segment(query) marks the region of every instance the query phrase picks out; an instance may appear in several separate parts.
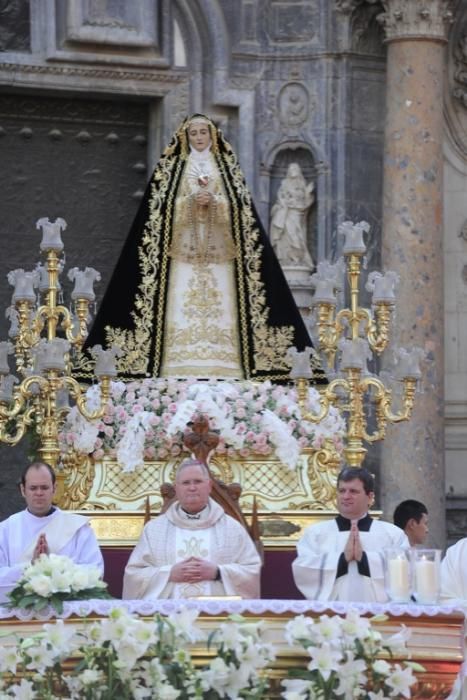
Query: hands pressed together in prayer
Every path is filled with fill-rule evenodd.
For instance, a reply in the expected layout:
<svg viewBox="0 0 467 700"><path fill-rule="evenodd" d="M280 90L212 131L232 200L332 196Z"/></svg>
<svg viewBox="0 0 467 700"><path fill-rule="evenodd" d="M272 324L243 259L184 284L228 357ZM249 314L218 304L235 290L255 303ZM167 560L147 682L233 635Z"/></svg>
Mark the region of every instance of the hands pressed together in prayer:
<svg viewBox="0 0 467 700"><path fill-rule="evenodd" d="M198 206L208 206L210 203L212 195L208 190L204 189L201 189L195 196L195 200Z"/></svg>
<svg viewBox="0 0 467 700"><path fill-rule="evenodd" d="M33 552L32 559L31 561L33 562L42 554L49 554L49 548L45 534L40 534Z"/></svg>
<svg viewBox="0 0 467 700"><path fill-rule="evenodd" d="M347 562L354 561L360 562L362 558L363 554L363 550L362 546L358 526L358 520L351 520L351 527L348 540L344 550L344 555Z"/></svg>
<svg viewBox="0 0 467 700"><path fill-rule="evenodd" d="M207 560L196 557L190 557L187 559L179 562L172 567L169 580L175 583L197 583L201 581L206 581L215 580L218 573L218 566Z"/></svg>

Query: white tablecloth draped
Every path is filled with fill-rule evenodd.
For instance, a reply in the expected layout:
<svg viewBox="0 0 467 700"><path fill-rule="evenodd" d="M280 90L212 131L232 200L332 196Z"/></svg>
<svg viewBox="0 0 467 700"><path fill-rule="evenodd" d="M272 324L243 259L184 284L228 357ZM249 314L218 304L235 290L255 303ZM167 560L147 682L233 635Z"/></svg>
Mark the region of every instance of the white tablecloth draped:
<svg viewBox="0 0 467 700"><path fill-rule="evenodd" d="M320 614L329 611L339 614L344 614L351 608L362 614L386 614L394 616L408 615L412 617L444 615L467 612L467 601L461 601L457 604L444 605L390 604L373 603L323 602L304 600L278 600L270 599L248 600L236 600L226 599L133 600L93 600L66 602L61 617L66 618L73 616L85 617L94 614L105 616L116 607L123 607L132 613L144 616L148 616L158 613L168 615L185 608L196 609L201 614L215 615L248 614L263 616L269 614L288 614L297 615L311 612ZM47 620L58 616L53 609L47 608L39 613L22 609L10 609L0 605L0 619L15 618L21 620Z"/></svg>

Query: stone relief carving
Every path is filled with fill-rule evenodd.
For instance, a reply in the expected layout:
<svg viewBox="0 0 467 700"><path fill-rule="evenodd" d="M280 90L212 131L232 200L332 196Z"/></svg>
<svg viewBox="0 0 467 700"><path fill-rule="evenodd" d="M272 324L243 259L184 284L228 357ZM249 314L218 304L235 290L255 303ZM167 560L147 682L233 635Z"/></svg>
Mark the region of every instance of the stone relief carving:
<svg viewBox="0 0 467 700"><path fill-rule="evenodd" d="M341 12L345 14L349 14L353 12L356 8L364 4L368 4L370 5L378 3L381 0L335 0L335 6L337 11Z"/></svg>
<svg viewBox="0 0 467 700"><path fill-rule="evenodd" d="M452 0L427 0L422 3L416 2L412 3L405 0L382 0L385 11L380 16L380 20L385 29L387 40L408 37L415 38L446 39L448 29L453 20Z"/></svg>
<svg viewBox="0 0 467 700"><path fill-rule="evenodd" d="M315 200L314 182L306 182L299 164L295 162L289 165L286 176L283 180L279 188L276 201L271 211L270 239L281 264L305 266L312 269L314 265L307 244L307 215Z"/></svg>
<svg viewBox="0 0 467 700"><path fill-rule="evenodd" d="M303 84L292 82L283 87L279 94L279 116L282 123L293 126L299 125L305 122L308 116L309 108L309 95Z"/></svg>
<svg viewBox="0 0 467 700"><path fill-rule="evenodd" d="M66 18L66 40L80 42L90 42L100 44L116 44L125 46L158 47L158 0L141 0L137 3L130 3L123 0L68 0Z"/></svg>
<svg viewBox="0 0 467 700"><path fill-rule="evenodd" d="M462 238L463 240L467 242L467 220L466 220L461 228L459 232L458 237Z"/></svg>
<svg viewBox="0 0 467 700"><path fill-rule="evenodd" d="M467 31L459 39L455 48L453 56L454 64L454 78L456 85L453 89L453 95L460 103L465 108L467 108Z"/></svg>
<svg viewBox="0 0 467 700"><path fill-rule="evenodd" d="M383 10L383 8L379 0L375 0L370 6L366 5L358 8L352 19L352 49L360 53L379 55L384 54L384 33L379 18Z"/></svg>
<svg viewBox="0 0 467 700"><path fill-rule="evenodd" d="M0 51L28 51L30 48L30 31L29 2L26 0L4 0L0 4Z"/></svg>

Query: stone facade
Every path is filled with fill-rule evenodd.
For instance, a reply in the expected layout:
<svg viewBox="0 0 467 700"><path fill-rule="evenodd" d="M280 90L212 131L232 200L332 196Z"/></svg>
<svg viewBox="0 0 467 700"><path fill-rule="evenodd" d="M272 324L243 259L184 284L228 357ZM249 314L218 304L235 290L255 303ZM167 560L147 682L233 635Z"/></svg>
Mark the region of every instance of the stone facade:
<svg viewBox="0 0 467 700"><path fill-rule="evenodd" d="M446 216L441 250L435 258L444 257L445 301L437 315L434 333L440 339L444 320L446 363L438 356L435 412L445 413L447 485L459 497L466 495L464 474L467 451L466 346L467 223L466 187L467 79L467 1L425 0L421 13L419 0L288 0L287 4L279 0L142 0L136 4L112 0L12 0L4 4L0 34L0 130L2 237L3 252L0 262L0 308L8 306L10 291L5 280L6 271L36 262L34 222L41 216L62 216L70 225L64 238L68 265L92 264L102 272L101 292L108 280L149 173L174 128L187 113L203 110L218 121L234 145L264 224L269 229L270 210L290 163L298 162L307 181L314 181L315 202L307 220L308 246L313 260L338 257L343 242L336 235L337 223L345 219L369 221L372 231L368 255L370 269L382 263L383 185L388 47L405 25L406 40L420 39L436 21L449 38L443 71ZM8 506L2 506L5 514L17 508L10 483L21 459L21 449L0 448ZM444 449L437 445L438 465L428 481L435 500L443 478ZM381 494L389 518L393 498L415 496L386 482L391 495ZM437 266L420 258L404 274L415 276ZM397 323L406 328L412 323L403 304L398 310ZM370 467L379 470L378 451L370 454ZM1 317L0 336L6 337L8 323ZM424 477L420 471L410 488L417 489ZM447 379L444 397L439 372ZM401 437L396 427L391 441ZM437 514L436 528L443 529ZM414 31L407 35L407 21Z"/></svg>

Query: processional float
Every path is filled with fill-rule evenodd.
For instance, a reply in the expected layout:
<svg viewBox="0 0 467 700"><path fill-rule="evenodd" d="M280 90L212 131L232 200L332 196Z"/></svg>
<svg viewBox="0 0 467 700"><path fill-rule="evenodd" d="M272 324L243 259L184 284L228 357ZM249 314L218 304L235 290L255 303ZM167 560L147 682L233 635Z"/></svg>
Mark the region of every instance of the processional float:
<svg viewBox="0 0 467 700"><path fill-rule="evenodd" d="M258 504L265 541L282 547L308 523L334 510L335 478L343 459L352 466L361 466L367 450L364 444L384 439L387 425L410 419L423 351L396 349L398 360L391 377L401 386L400 392L388 386L392 378L370 372L367 362L387 349L397 281L395 273L370 272L365 287L373 295L369 309L360 305L360 288L366 248L362 235L370 230L367 223L343 222L338 229L344 236L343 257L333 264L322 260L309 281L314 290L310 320L316 350L289 350L291 386L283 388L250 383L206 382L188 386L177 384L178 404L169 403L175 380L144 380L145 401L155 405L157 395L174 414L169 422L163 411L142 410L143 415L127 415L126 433L117 449L106 453L106 440L115 428L110 417L122 409L121 396L139 402L143 389L132 384L131 392L119 382L115 363L122 349L94 347L96 383L92 387L80 385L73 375L73 359L85 342L95 299L93 285L101 276L91 268L69 270L68 279L74 283L70 307L64 306L60 275L65 268L61 232L67 227L65 221L42 218L36 224L42 231L41 251L45 256L45 264L38 263L33 271L13 270L7 277L14 289L7 315L10 321L9 340L0 342L0 441L14 446L28 433L37 441L37 456L58 469L58 502L63 508L88 511L101 541L135 542L142 527L141 515L150 499L152 510L159 511L162 505L160 485L173 480L175 468L183 457L183 445L172 439L170 450L143 450L147 435L157 435L154 416L159 419L159 430L183 436L183 427L201 407L215 407L208 423L223 435L223 428L233 436L242 420L239 401L253 421L261 422L266 441L257 439L246 449L240 438L212 455L209 468L225 483L238 482L242 485L240 504L245 513L251 512L254 499ZM320 352L324 360L329 382L318 389L312 388L311 352ZM339 298L347 278L349 307L341 307ZM125 438L126 452L134 458L131 467L125 466ZM10 372L9 355L13 355L17 377ZM259 405L251 415L251 403Z"/></svg>

